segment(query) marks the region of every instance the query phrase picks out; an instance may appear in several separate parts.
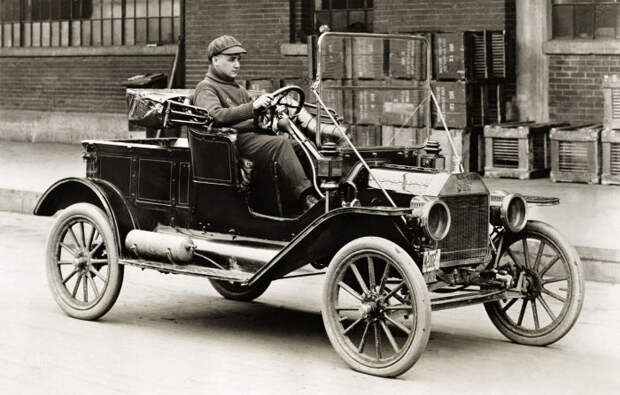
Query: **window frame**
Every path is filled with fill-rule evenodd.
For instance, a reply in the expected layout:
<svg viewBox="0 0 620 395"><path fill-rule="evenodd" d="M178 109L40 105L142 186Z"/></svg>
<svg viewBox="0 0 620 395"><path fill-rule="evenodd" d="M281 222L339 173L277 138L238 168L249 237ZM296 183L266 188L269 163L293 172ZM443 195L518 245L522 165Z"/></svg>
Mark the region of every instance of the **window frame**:
<svg viewBox="0 0 620 395"><path fill-rule="evenodd" d="M176 43L184 33L184 0L0 0L0 50L59 48L70 48L134 47L154 44L158 46ZM5 10L16 5L19 10L19 20L5 18ZM144 20L144 40L138 38L139 20ZM139 3L144 3L145 16L137 16L135 11ZM79 15L74 18L74 8L79 1ZM162 16L162 4L167 2L170 4L163 4L167 14ZM41 10L46 4L49 8L46 13ZM149 14L152 9L156 9L155 16ZM38 5L38 11L33 8L34 2ZM133 15L126 15L131 7ZM62 10L63 6L68 9L64 14ZM84 13L84 9L90 6L90 10ZM155 35L150 29L155 26ZM57 7L57 11L53 13L53 7ZM127 33L132 29L132 34ZM120 4L120 16L118 8Z"/></svg>
<svg viewBox="0 0 620 395"><path fill-rule="evenodd" d="M551 21L552 25L551 32L551 40L597 41L608 40L615 40L620 39L620 3L612 0L605 1L587 0L550 0L551 10ZM608 7L613 5L615 9L615 23L613 36L603 36L597 35L597 30L603 26L597 25L597 7ZM571 15L570 36L563 35L557 36L556 10L563 9L571 9ZM588 8L591 14L590 29L587 33L588 37L579 37L577 25L580 13L575 12L578 7Z"/></svg>
<svg viewBox="0 0 620 395"><path fill-rule="evenodd" d="M356 12L364 12L364 22L365 28L364 32L372 33L374 30L374 0L314 0L313 19L314 33L320 33L319 29L323 24L319 26L319 14L328 14L330 32L331 31L336 31L349 32L355 30L334 30L333 23L334 14L339 13L346 13L346 26L349 27L352 25L351 20L351 13ZM336 9L333 2L340 1L345 3L345 7ZM364 7L351 7L351 2L364 2Z"/></svg>

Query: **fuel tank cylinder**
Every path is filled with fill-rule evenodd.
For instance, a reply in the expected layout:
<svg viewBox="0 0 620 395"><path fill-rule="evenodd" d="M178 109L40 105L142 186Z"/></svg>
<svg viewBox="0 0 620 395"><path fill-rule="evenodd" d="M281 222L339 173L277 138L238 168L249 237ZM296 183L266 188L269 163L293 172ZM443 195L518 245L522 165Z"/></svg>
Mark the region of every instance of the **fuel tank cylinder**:
<svg viewBox="0 0 620 395"><path fill-rule="evenodd" d="M125 241L125 246L135 254L140 257L144 257L157 258L161 260L171 260L175 262L188 262L192 260L196 246L190 237L186 235L169 234L139 230L132 230L127 235Z"/></svg>

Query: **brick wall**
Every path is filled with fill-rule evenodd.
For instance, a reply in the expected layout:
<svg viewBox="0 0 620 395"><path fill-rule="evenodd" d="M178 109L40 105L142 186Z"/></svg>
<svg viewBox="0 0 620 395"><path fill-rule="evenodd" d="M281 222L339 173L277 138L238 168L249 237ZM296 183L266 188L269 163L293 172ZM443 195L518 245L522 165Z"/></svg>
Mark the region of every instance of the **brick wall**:
<svg viewBox="0 0 620 395"><path fill-rule="evenodd" d="M186 0L186 87L192 88L203 76L209 66L205 54L207 44L220 34L232 34L242 41L248 52L244 60L240 79L283 78L307 76L307 59L303 56L285 56L280 54L280 45L298 37L297 31L307 28L310 2L302 0ZM69 57L0 57L0 108L54 111L125 112L123 88L120 83L131 75L147 72L169 72L173 56L73 56ZM418 30L506 29L514 30L514 0L437 0L433 1L375 0L375 32L402 32Z"/></svg>
<svg viewBox="0 0 620 395"><path fill-rule="evenodd" d="M0 109L83 112L126 113L125 88L120 84L131 76L143 73L169 73L174 56L72 56L70 57L0 57Z"/></svg>
<svg viewBox="0 0 620 395"><path fill-rule="evenodd" d="M285 78L303 76L307 74L306 56L284 56L280 54L280 44L291 42L291 10L289 1L275 0L232 0L228 1L214 0L186 0L186 86L190 88L203 78L208 66L206 55L206 47L211 40L222 34L231 34L241 41L248 52L242 62L242 68L239 79L275 78Z"/></svg>
<svg viewBox="0 0 620 395"><path fill-rule="evenodd" d="M467 30L496 29L500 30L505 28L514 29L515 23L515 0L420 0L416 1L404 0L396 0L384 1L375 1L374 22L375 32L384 32L389 33L437 30L450 31Z"/></svg>
<svg viewBox="0 0 620 395"><path fill-rule="evenodd" d="M550 55L549 60L549 108L550 120L555 121L594 122L601 123L603 119L603 94L601 88L603 75L620 74L620 56L604 55Z"/></svg>

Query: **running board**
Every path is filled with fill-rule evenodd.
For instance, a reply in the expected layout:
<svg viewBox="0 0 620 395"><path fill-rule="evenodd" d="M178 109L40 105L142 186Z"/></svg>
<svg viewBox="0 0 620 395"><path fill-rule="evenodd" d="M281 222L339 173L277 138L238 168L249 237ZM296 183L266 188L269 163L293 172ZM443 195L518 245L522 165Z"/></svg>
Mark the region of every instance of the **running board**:
<svg viewBox="0 0 620 395"><path fill-rule="evenodd" d="M206 277L215 279L232 281L242 283L246 283L252 278L254 274L237 270L230 270L215 268L192 264L180 264L166 263L141 259L121 259L119 262L123 264L135 266L144 269L148 269L157 270L164 273L168 273L190 275Z"/></svg>
<svg viewBox="0 0 620 395"><path fill-rule="evenodd" d="M443 297L431 298L431 306L433 311L437 311L451 308L467 306L475 304L485 303L505 299L522 298L525 296L520 292L509 290L493 290L491 291L486 291L472 292L465 294L452 295Z"/></svg>

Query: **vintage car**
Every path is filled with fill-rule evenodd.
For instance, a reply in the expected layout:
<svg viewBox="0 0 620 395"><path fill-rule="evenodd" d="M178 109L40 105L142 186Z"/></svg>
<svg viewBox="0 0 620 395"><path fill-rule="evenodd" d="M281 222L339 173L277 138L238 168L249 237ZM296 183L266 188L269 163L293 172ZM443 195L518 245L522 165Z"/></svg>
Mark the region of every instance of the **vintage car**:
<svg viewBox="0 0 620 395"><path fill-rule="evenodd" d="M319 203L306 210L283 198L279 188L277 163L265 174L255 174L251 162L239 155L235 129L213 127L208 111L192 105L181 94L145 94L132 97L132 107L154 126L185 125L188 138L157 138L133 140L84 140L86 177L60 179L43 194L34 211L35 215L57 216L47 243L47 275L54 298L62 310L71 317L94 321L110 310L119 295L126 266L208 278L215 290L225 298L248 302L262 295L274 280L285 279L302 267L313 268L303 273L325 275L321 312L327 334L338 355L353 369L378 376L397 376L408 370L424 352L431 329L431 311L482 303L493 324L509 339L520 344L544 346L558 341L572 328L580 312L584 296L584 279L579 256L564 236L550 225L526 218L529 204L557 203L557 199L525 196L501 191L489 191L479 174L444 170L445 159L434 140L421 145L356 147L340 124L338 116L326 108L321 96L321 66L313 88L317 103L312 141L297 123L304 109L304 90L292 85L273 92L274 103L260 122L288 135L304 148ZM428 43L423 36L356 34L366 39L415 41L427 49ZM350 33L326 33L319 39L318 56L327 40L355 39ZM341 134L339 145L321 135L321 129ZM418 89L430 93L428 73Z"/></svg>

